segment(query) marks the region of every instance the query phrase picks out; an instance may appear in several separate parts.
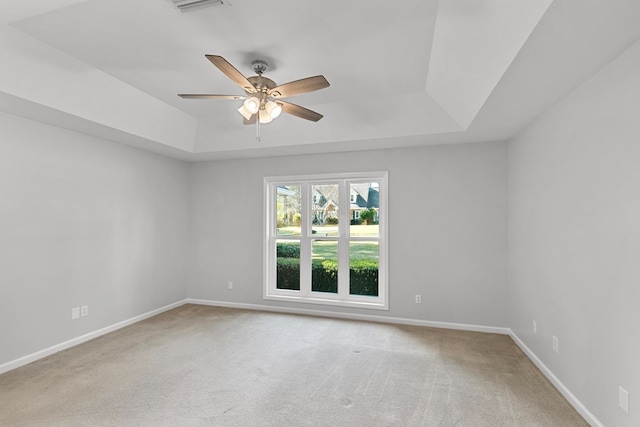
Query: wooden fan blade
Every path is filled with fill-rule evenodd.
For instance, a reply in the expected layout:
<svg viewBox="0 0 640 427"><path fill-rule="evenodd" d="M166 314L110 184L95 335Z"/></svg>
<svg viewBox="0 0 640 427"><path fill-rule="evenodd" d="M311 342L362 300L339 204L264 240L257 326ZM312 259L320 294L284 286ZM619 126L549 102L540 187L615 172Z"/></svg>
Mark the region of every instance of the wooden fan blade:
<svg viewBox="0 0 640 427"><path fill-rule="evenodd" d="M207 94L177 94L181 97L187 99L220 99L239 100L243 100L247 98L245 96L229 95Z"/></svg>
<svg viewBox="0 0 640 427"><path fill-rule="evenodd" d="M258 114L253 114L250 118L249 120L243 118L243 124L248 125L250 125L255 124L258 116Z"/></svg>
<svg viewBox="0 0 640 427"><path fill-rule="evenodd" d="M228 77L241 87L248 93L255 93L256 89L246 77L232 65L222 57L217 55L208 55L208 54L204 56L214 65L219 69Z"/></svg>
<svg viewBox="0 0 640 427"><path fill-rule="evenodd" d="M302 118L308 120L317 122L324 116L316 112L300 106L287 102L281 101L277 101L282 107L283 112Z"/></svg>
<svg viewBox="0 0 640 427"><path fill-rule="evenodd" d="M282 98L304 93L310 92L322 89L331 85L329 83L322 74L317 76L310 77L286 83L276 87L268 91L269 96L276 98Z"/></svg>

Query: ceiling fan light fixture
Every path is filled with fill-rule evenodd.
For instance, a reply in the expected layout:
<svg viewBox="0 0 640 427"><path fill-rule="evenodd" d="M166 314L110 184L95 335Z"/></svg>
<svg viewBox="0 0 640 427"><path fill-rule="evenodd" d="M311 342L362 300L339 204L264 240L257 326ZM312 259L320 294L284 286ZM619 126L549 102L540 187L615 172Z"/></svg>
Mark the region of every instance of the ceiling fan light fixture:
<svg viewBox="0 0 640 427"><path fill-rule="evenodd" d="M260 109L259 112L259 121L261 124L265 124L270 123L273 119L273 117L264 109Z"/></svg>
<svg viewBox="0 0 640 427"><path fill-rule="evenodd" d="M276 118L281 114L282 110L282 106L279 104L273 101L268 101L265 106L266 111L272 119Z"/></svg>
<svg viewBox="0 0 640 427"><path fill-rule="evenodd" d="M250 120L253 114L246 108L244 104L239 108L238 107L238 111L246 120Z"/></svg>
<svg viewBox="0 0 640 427"><path fill-rule="evenodd" d="M244 101L243 105L246 109L246 110L252 114L253 114L257 113L260 107L260 100L259 98L255 96L251 96Z"/></svg>

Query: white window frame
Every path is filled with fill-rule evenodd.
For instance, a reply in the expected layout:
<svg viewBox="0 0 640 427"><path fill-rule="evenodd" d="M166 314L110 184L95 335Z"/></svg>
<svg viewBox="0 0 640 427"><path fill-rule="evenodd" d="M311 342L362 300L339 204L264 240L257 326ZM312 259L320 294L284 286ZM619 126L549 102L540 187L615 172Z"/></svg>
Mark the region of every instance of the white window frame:
<svg viewBox="0 0 640 427"><path fill-rule="evenodd" d="M263 299L272 300L387 310L389 309L388 260L388 171L383 171L282 176L265 177L264 181L263 284ZM301 185L302 200L301 211L302 220L301 229L301 236L291 237L294 241L300 240L300 260L301 276L300 290L278 289L276 281L276 240L288 239L277 235L276 224L276 188L280 185ZM349 251L349 243L357 241L378 241L378 296L349 295L349 269L341 266L350 266ZM378 237L358 236L350 236L350 183L379 182L379 233ZM313 184L338 184L340 189L338 232L338 237L326 237L313 235L309 211L312 199L311 188ZM338 240L338 249L339 281L337 294L311 291L310 271L311 249L312 240Z"/></svg>

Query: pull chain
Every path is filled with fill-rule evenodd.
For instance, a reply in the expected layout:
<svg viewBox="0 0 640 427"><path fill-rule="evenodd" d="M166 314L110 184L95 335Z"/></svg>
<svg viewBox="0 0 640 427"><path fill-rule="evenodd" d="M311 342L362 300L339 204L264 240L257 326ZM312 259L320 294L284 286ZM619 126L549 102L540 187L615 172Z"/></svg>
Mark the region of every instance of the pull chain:
<svg viewBox="0 0 640 427"><path fill-rule="evenodd" d="M256 118L256 140L261 143L260 127L259 113L256 113L257 117Z"/></svg>

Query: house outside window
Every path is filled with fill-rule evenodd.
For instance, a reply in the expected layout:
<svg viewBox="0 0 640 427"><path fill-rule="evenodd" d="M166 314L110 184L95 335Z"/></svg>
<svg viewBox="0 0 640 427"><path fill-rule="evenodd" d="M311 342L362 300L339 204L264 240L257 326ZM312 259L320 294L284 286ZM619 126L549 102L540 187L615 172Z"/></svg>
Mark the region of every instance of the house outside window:
<svg viewBox="0 0 640 427"><path fill-rule="evenodd" d="M387 172L343 173L342 174L271 177L264 178L265 206L265 223L264 298L268 299L380 309L388 309L387 188ZM358 220L364 215L367 221Z"/></svg>

